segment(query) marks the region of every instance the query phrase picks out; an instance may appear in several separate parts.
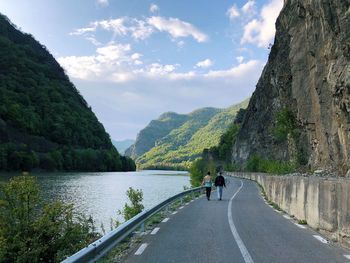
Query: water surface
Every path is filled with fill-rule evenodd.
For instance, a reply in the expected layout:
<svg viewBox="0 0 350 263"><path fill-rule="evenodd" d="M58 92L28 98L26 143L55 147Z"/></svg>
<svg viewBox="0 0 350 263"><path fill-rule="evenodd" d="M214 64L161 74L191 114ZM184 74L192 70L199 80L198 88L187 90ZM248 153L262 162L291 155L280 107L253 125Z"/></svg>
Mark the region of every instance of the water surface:
<svg viewBox="0 0 350 263"><path fill-rule="evenodd" d="M110 222L110 218L123 219L117 213L118 210L123 208L124 204L128 201L126 194L127 188L142 189L144 198L143 203L146 209L151 207L173 195L183 191L184 186L190 187L189 177L186 172L168 171L138 171L136 172L116 172L94 173L45 173L33 174L37 177L42 189L43 197L48 201L57 199L67 203L73 203L77 211L84 213L86 215L91 215L96 222L98 228L102 222L107 230L109 230ZM5 181L14 175L12 174L0 174L0 181Z"/></svg>

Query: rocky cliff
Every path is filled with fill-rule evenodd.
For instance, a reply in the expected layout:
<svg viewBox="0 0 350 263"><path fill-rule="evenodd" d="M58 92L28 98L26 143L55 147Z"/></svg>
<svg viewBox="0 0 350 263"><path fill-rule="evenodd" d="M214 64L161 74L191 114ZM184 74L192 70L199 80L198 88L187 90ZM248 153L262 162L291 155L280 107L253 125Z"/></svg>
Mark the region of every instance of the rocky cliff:
<svg viewBox="0 0 350 263"><path fill-rule="evenodd" d="M243 164L254 155L284 161L293 161L310 169L330 169L344 176L350 167L350 27L350 0L334 0L330 1L318 0L285 0L283 8L276 22L276 32L275 41L270 53L268 62L263 71L250 102L242 126L232 150L232 161L237 164ZM277 135L282 131L282 136Z"/></svg>

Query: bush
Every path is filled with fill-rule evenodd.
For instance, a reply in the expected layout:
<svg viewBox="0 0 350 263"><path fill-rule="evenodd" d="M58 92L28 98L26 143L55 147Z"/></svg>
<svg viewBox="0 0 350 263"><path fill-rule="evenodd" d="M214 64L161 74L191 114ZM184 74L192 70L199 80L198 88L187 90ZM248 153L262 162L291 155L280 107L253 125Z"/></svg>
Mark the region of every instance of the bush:
<svg viewBox="0 0 350 263"><path fill-rule="evenodd" d="M0 262L58 262L86 246L99 237L95 230L93 219L74 213L72 205L56 202L48 204L43 204L40 194L39 188L35 178L31 176L19 176L13 178L7 183L1 186L0 193Z"/></svg>
<svg viewBox="0 0 350 263"><path fill-rule="evenodd" d="M130 186L126 193L131 203L131 205L130 205L126 203L122 211L119 211L119 214L123 215L123 216L125 220L126 221L130 219L140 213L144 208L143 204L142 203L143 198L143 194L142 190L136 189L136 190L131 187Z"/></svg>
<svg viewBox="0 0 350 263"><path fill-rule="evenodd" d="M291 134L294 139L297 139L300 133L300 132L297 126L297 122L293 112L290 109L286 108L281 111L277 113L276 121L276 125L273 132L275 137L278 141L286 141L289 133L290 134Z"/></svg>
<svg viewBox="0 0 350 263"><path fill-rule="evenodd" d="M285 174L290 173L296 170L296 165L293 163L282 162L282 161L264 159L257 155L252 155L247 162L245 170L249 172L262 172L276 174Z"/></svg>

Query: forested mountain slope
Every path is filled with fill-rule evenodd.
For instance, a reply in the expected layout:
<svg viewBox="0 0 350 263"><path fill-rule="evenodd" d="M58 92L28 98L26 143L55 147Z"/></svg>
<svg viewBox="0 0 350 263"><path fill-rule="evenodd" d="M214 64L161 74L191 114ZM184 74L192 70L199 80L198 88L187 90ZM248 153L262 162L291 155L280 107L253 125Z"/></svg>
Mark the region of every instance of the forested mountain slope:
<svg viewBox="0 0 350 263"><path fill-rule="evenodd" d="M112 145L109 135L105 131L103 125L99 122L89 106L71 82L61 67L48 50L31 36L20 31L4 16L0 14L0 170L30 170L34 169L47 170L96 171L128 170L133 168L133 162L127 158L121 157Z"/></svg>
<svg viewBox="0 0 350 263"><path fill-rule="evenodd" d="M193 161L201 154L204 149L213 147L219 143L221 135L225 132L232 123L235 116L238 110L247 106L248 100L241 103L225 109L207 108L202 108L188 114L165 113L157 120L153 120L146 128L139 133L136 143L132 147L135 153L138 147L143 147L142 142L148 142L147 147L144 147L141 155L135 157L139 168L162 168L187 169ZM152 139L148 139L146 131L154 129L154 127L159 128L158 137L154 136ZM160 127L166 127L161 130Z"/></svg>

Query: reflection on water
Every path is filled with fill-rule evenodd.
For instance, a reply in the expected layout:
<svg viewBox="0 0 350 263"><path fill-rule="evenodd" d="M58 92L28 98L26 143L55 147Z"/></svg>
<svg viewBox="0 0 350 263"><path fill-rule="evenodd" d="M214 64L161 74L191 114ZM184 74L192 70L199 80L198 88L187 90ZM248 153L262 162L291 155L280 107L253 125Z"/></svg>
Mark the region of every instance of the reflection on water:
<svg viewBox="0 0 350 263"><path fill-rule="evenodd" d="M139 171L137 172L119 172L97 173L51 173L35 174L42 188L43 197L48 201L57 199L67 203L73 203L77 211L84 213L86 215L92 215L98 227L102 222L107 230L109 230L110 218L123 219L117 213L118 210L123 208L124 204L127 200L126 192L129 187L136 189L142 189L144 196L143 203L146 209L151 207L169 197L182 191L184 186L190 186L189 179L187 172L163 171ZM13 175L5 174L0 174L0 182L8 180Z"/></svg>

